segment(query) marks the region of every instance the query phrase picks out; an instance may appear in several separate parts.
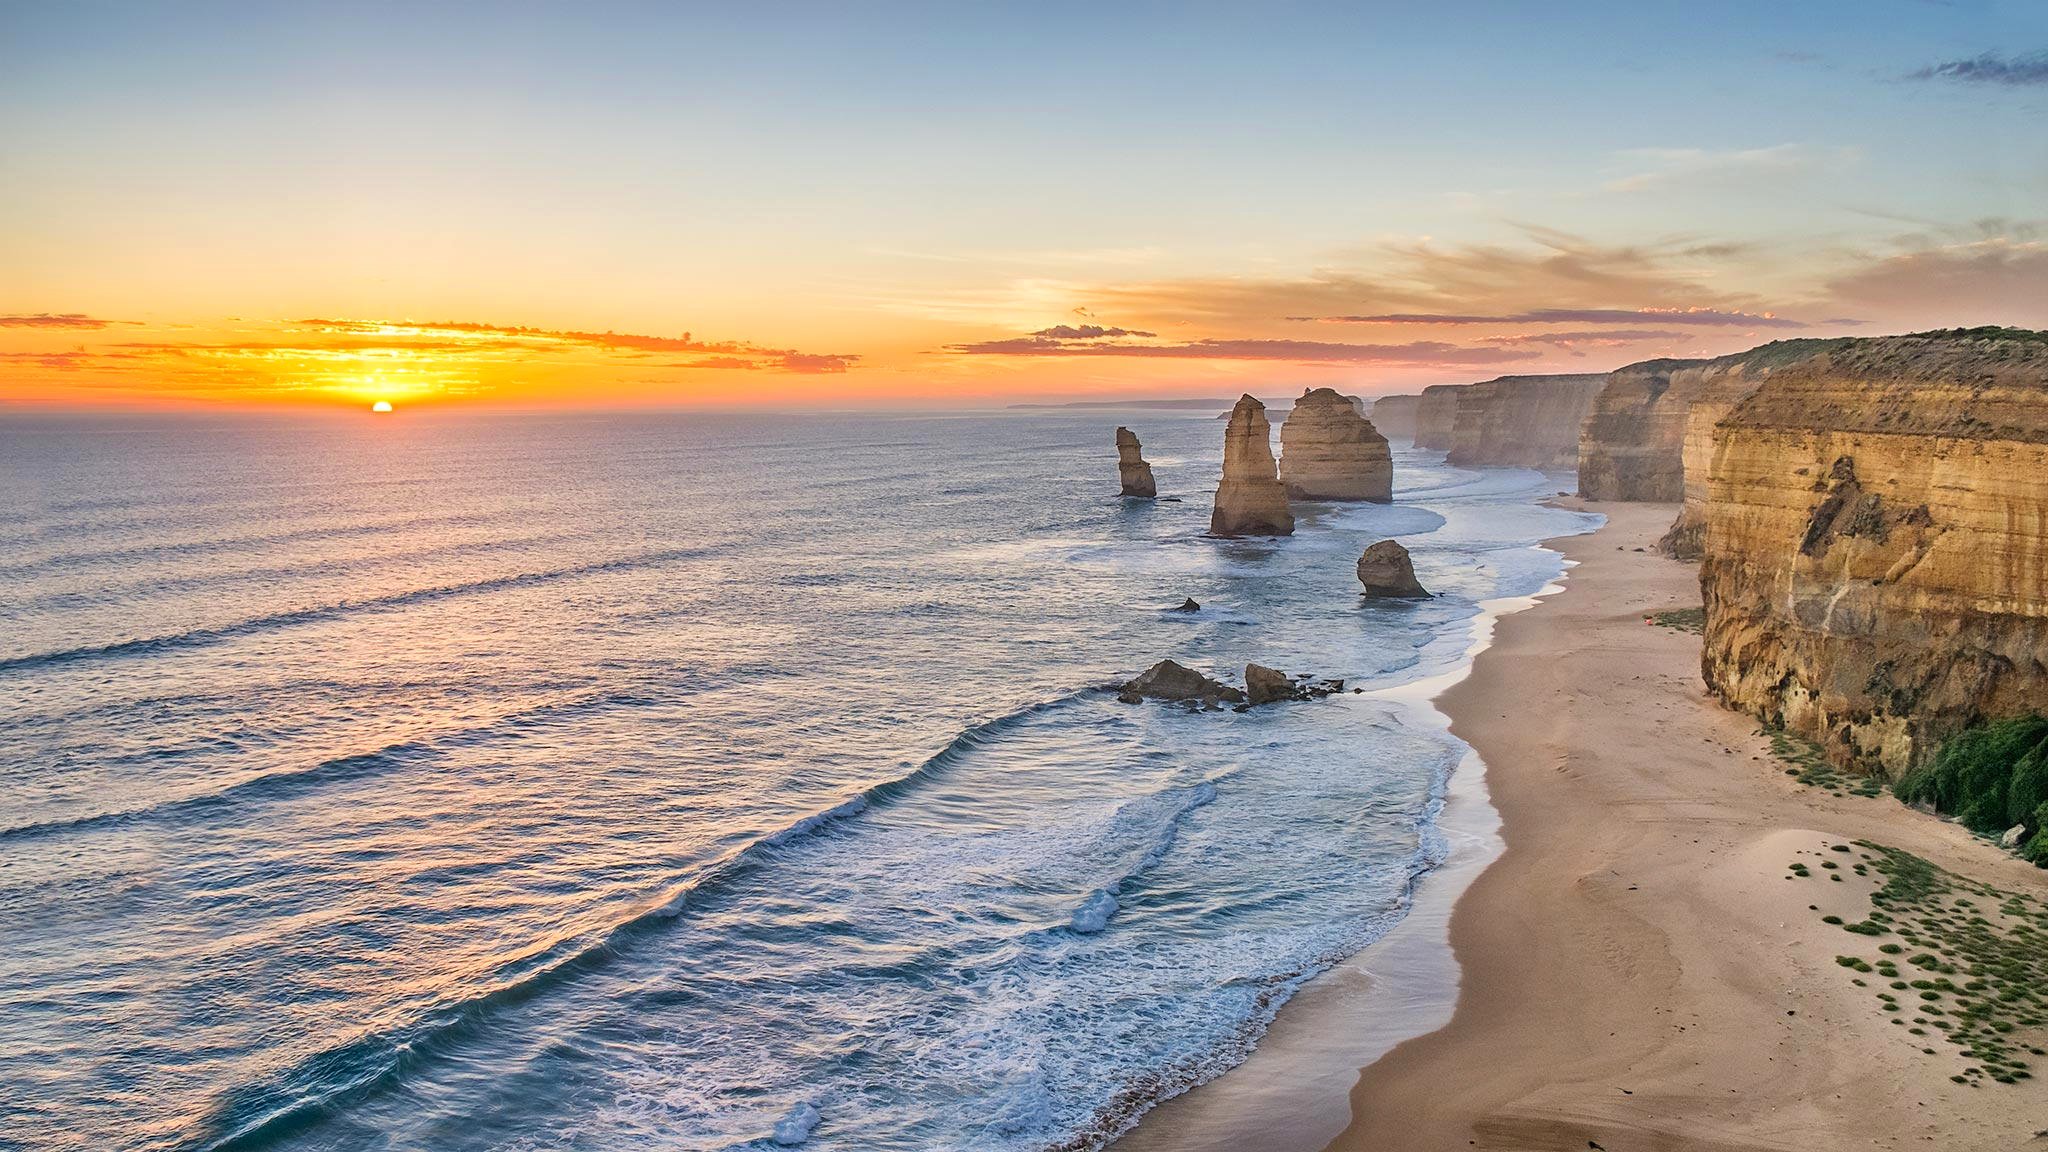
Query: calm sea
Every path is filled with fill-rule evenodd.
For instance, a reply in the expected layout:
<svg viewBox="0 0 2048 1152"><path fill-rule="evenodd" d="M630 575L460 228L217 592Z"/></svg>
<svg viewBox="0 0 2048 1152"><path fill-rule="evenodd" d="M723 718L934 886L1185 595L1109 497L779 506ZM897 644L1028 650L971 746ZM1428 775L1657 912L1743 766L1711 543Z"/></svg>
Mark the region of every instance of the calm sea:
<svg viewBox="0 0 2048 1152"><path fill-rule="evenodd" d="M1383 933L1439 850L1429 822L1459 748L1402 704L1354 694L1237 714L1122 705L1098 688L1168 656L1236 680L1247 660L1379 688L1446 670L1462 658L1478 599L1534 592L1561 569L1534 541L1587 526L1536 501L1565 484L1529 471L1448 469L1438 453L1398 450L1394 506L1300 506L1297 535L1274 543L1205 538L1223 425L1205 416L1152 413L962 415L0 419L0 1146L57 1149L1031 1149L1099 1147L1154 1102L1227 1069L1299 983ZM1364 545L1398 534L1439 600L1363 604L1351 568ZM1133 425L1171 502L1121 502L1111 432Z"/></svg>

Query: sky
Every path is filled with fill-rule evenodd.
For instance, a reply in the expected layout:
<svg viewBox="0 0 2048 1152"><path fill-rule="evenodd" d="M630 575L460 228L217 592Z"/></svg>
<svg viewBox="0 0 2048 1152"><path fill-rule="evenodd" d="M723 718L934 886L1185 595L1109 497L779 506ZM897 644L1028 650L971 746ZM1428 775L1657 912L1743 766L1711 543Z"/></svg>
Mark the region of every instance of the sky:
<svg viewBox="0 0 2048 1152"><path fill-rule="evenodd" d="M1651 357L1716 355L1791 336L1870 334L1984 324L2048 326L2048 4L2038 0L1676 3L1018 4L92 4L0 0L0 407L539 406L958 406L1103 397L1273 395L1324 385L1367 396L1513 373L1601 371Z"/></svg>

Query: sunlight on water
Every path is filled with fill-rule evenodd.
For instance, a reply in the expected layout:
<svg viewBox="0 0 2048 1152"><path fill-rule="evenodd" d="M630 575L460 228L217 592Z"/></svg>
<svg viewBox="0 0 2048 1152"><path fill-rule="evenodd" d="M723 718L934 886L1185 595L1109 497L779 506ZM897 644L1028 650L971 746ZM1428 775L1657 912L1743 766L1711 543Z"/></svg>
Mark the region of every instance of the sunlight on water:
<svg viewBox="0 0 2048 1152"><path fill-rule="evenodd" d="M1535 590L1559 569L1533 541L1582 527L1580 516L1534 505L1557 486L1534 472L1449 470L1434 453L1403 453L1396 506L1302 506L1297 537L1279 542L1204 538L1220 428L1201 416L442 418L414 412L398 423L35 421L1 429L0 845L0 1142L66 1149L241 1147L1015 1149L1099 1145L1151 1102L1229 1067L1298 983L1383 932L1435 850L1427 819L1458 748L1396 703L1348 695L1238 715L1123 706L1097 688L1168 656L1235 679L1248 660L1372 687L1427 676L1459 660L1476 599ZM1361 604L1351 566L1366 542L1400 532L1439 600ZM1143 435L1168 502L1118 501L1110 430L1121 420Z"/></svg>

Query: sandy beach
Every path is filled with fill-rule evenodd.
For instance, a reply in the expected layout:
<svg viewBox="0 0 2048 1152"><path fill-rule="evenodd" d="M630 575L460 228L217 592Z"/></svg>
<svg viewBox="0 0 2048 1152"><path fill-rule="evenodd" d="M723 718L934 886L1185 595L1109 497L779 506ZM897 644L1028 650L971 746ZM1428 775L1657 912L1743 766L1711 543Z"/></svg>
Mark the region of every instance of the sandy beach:
<svg viewBox="0 0 2048 1152"><path fill-rule="evenodd" d="M1752 721L1719 708L1700 688L1697 635L1644 624L1647 612L1697 604L1696 570L1647 551L1674 514L1668 505L1589 505L1611 518L1599 533L1552 543L1576 562L1563 593L1505 621L1469 677L1439 698L1454 730L1482 756L1506 851L1457 901L1449 929L1462 980L1451 1023L1403 1044L1365 1069L1351 1096L1353 1122L1331 1149L1817 1149L2018 1147L2048 1125L2048 1089L2040 1079L1975 1087L1950 1082L1968 1063L1952 1046L1906 1035L1834 959L1869 943L1819 920L1824 913L1861 917L1876 879L1850 875L1845 883L1787 882L1787 861L1859 837L1901 848L1978 881L2040 895L2044 875L1941 821L1882 797L1835 796L1789 778Z"/></svg>

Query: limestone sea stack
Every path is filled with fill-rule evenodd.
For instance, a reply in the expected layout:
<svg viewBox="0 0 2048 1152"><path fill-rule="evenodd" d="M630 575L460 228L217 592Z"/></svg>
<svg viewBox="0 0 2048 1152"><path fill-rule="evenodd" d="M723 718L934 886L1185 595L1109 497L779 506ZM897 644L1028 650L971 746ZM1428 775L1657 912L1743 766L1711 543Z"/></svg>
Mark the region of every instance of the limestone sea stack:
<svg viewBox="0 0 2048 1152"><path fill-rule="evenodd" d="M2008 329L1977 329L1847 341L1773 371L1717 423L1705 502L1701 580L1705 618L1701 669L1708 688L1727 705L1818 743L1834 763L1894 776L1923 764L1947 737L1976 722L2048 711L2048 334Z"/></svg>
<svg viewBox="0 0 2048 1152"><path fill-rule="evenodd" d="M1279 466L1280 479L1290 499L1391 502L1392 461L1387 439L1358 410L1356 403L1328 387L1305 391L1284 421L1280 436L1283 448Z"/></svg>
<svg viewBox="0 0 2048 1152"><path fill-rule="evenodd" d="M1356 571L1366 596L1376 598L1420 599L1432 596L1417 580L1410 555L1404 546L1393 540L1382 540L1368 547L1357 563Z"/></svg>
<svg viewBox="0 0 2048 1152"><path fill-rule="evenodd" d="M1122 495L1128 497L1154 498L1157 494L1156 485L1149 463L1142 459L1140 441L1127 427L1117 427L1116 434Z"/></svg>
<svg viewBox="0 0 2048 1152"><path fill-rule="evenodd" d="M1235 405L1226 429L1222 474L1212 513L1211 533L1222 536L1289 535L1293 530L1293 518L1288 508L1286 491L1278 479L1276 462L1271 447L1271 431L1262 402L1246 393Z"/></svg>

